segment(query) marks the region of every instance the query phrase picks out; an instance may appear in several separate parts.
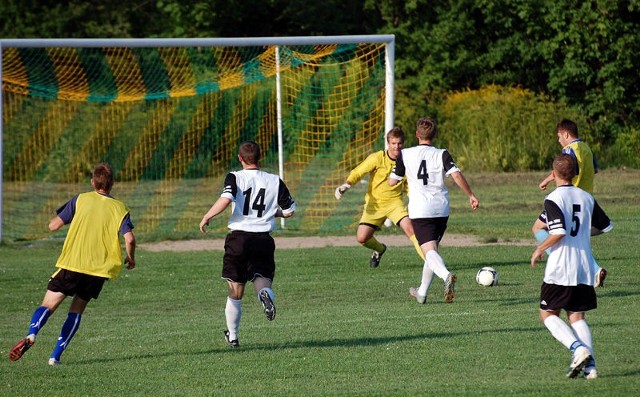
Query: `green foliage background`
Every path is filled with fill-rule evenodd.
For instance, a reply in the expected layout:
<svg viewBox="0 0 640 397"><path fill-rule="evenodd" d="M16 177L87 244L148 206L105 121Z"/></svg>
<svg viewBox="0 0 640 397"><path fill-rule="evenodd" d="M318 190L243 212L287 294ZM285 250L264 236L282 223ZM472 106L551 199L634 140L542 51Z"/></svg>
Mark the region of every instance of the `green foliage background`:
<svg viewBox="0 0 640 397"><path fill-rule="evenodd" d="M394 34L396 38L396 119L398 125L411 131L417 118L425 115L436 116L443 125L450 123L469 136L473 134L475 126L447 119L451 114L439 112L450 93L481 89L494 85L510 88L520 88L542 98L534 113L540 114L555 106L559 112L551 112L544 127L538 122L538 133L551 130L558 115L575 115L581 122L580 126L604 165L640 167L637 138L640 127L640 13L640 0L452 0L372 0L307 2L302 0L214 0L206 2L167 0L137 2L72 0L63 2L48 0L3 0L0 15L0 37L9 38L246 37L365 34ZM519 123L523 120L516 118L494 126ZM474 114L455 118L472 119Z"/></svg>

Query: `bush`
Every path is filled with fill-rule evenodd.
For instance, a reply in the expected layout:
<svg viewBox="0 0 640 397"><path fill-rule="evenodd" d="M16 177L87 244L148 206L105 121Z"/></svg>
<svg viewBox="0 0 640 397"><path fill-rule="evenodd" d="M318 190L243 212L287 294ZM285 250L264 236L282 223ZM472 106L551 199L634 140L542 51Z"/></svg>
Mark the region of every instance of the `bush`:
<svg viewBox="0 0 640 397"><path fill-rule="evenodd" d="M557 103L524 89L490 85L477 90L470 90L448 94L438 106L439 132L436 145L449 149L458 166L476 171L521 171L549 169L552 158L561 151L555 132L555 126L560 119L567 118L573 120L579 125L581 138L589 143L589 132L585 117L562 103Z"/></svg>
<svg viewBox="0 0 640 397"><path fill-rule="evenodd" d="M604 150L603 160L610 166L625 167L640 169L640 129L630 128L620 132L617 136L614 144Z"/></svg>

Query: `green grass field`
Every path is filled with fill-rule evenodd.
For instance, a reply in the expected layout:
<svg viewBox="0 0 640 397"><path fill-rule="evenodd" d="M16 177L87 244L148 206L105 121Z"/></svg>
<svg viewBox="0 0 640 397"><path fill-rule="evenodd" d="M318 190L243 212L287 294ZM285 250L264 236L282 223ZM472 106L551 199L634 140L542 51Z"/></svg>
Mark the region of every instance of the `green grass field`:
<svg viewBox="0 0 640 397"><path fill-rule="evenodd" d="M99 299L89 305L79 330L62 359L63 367L48 367L47 360L66 314L67 302L49 320L32 349L18 362L8 361L9 348L25 334L33 310L39 305L60 248L59 242L35 242L0 246L0 296L3 306L0 328L0 394L8 396L215 396L302 395L387 396L466 395L615 396L636 395L640 389L640 352L637 328L640 323L640 213L638 172L610 171L598 176L596 197L615 223L613 232L593 239L593 249L600 263L610 271L605 288L598 289L599 307L586 315L593 334L600 379L590 381L563 377L571 355L538 320L537 300L544 266L529 267L532 246L441 247L441 253L449 268L458 274L457 297L452 305L443 303L441 280L433 280L427 305L418 305L406 292L419 281L421 265L412 247L391 247L377 270L368 268L369 252L361 247L277 250L278 271L274 285L278 314L273 322L267 321L252 293L245 296L239 350L231 351L223 339L226 285L219 277L222 252L158 253L138 251L138 269L123 272L121 279L106 285ZM495 175L468 176L484 207L473 215L455 188L451 189L454 206L449 230L490 237L528 237L531 223L538 213L545 193L526 194L521 187L531 182L522 177ZM475 284L476 271L487 264L498 269L501 285L488 289Z"/></svg>

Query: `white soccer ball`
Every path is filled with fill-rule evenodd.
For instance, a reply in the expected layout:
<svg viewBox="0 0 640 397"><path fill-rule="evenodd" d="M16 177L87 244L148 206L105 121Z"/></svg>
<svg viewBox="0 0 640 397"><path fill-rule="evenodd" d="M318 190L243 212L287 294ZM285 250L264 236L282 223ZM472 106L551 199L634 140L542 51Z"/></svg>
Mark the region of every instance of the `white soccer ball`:
<svg viewBox="0 0 640 397"><path fill-rule="evenodd" d="M498 272L492 267L487 266L479 270L476 275L476 281L479 285L487 287L494 286L498 285Z"/></svg>

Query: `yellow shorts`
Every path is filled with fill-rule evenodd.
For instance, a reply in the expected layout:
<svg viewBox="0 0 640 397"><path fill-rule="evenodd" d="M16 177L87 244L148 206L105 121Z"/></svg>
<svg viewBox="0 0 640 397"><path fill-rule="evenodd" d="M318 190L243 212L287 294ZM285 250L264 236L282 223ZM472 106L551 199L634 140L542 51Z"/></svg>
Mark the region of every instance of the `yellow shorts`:
<svg viewBox="0 0 640 397"><path fill-rule="evenodd" d="M375 203L371 203L365 204L363 213L360 220L359 224L366 224L376 228L380 228L388 217L394 224L398 224L402 219L408 216L408 212L406 204L402 200L398 200L382 205Z"/></svg>

